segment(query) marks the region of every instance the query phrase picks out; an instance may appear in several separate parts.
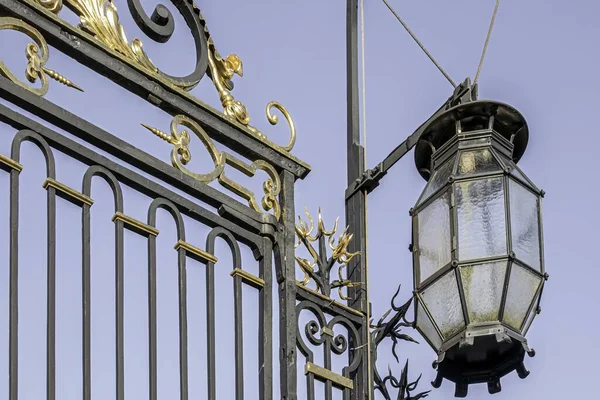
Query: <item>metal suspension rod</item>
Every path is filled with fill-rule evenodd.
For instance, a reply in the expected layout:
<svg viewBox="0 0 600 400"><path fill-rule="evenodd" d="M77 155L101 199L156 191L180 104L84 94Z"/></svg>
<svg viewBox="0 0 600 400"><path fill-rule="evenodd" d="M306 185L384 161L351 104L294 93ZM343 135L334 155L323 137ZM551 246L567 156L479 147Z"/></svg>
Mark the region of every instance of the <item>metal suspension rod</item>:
<svg viewBox="0 0 600 400"><path fill-rule="evenodd" d="M347 62L347 176L349 185L362 175L365 169L364 148L360 143L360 121L359 74L358 68L359 54L358 10L359 0L347 0L346 40ZM366 270L366 191L361 191L346 199L345 206L345 217L346 223L349 227L348 233L353 235L353 239L349 245L349 252L360 252L361 256L354 259L348 264L348 273L347 278L354 282L367 283ZM368 351L369 331L369 320L365 318L359 332L358 343L351 343L357 350L361 348L363 362L359 368L355 377L354 396L361 399L372 398L370 378L370 355ZM350 306L367 316L369 306L366 291L364 286L349 289Z"/></svg>
<svg viewBox="0 0 600 400"><path fill-rule="evenodd" d="M429 52L410 29L407 25L396 12L386 0L382 0L385 4L392 13L402 25L409 34L438 69L451 84L455 89L457 86L451 78Z"/></svg>
<svg viewBox="0 0 600 400"><path fill-rule="evenodd" d="M480 60L476 74L474 78L473 85L477 83L482 67L490 39L494 24L498 9L499 8L500 0L496 0L496 2L492 17L486 38L482 52Z"/></svg>
<svg viewBox="0 0 600 400"><path fill-rule="evenodd" d="M360 14L361 36L361 83L362 111L361 115L362 119L363 141L363 172L367 167L367 136L366 113L366 97L365 42L364 0L360 0ZM369 332L369 322L371 318L370 311L370 292L369 275L368 252L368 194L365 192L364 203L364 253L361 261L364 268L366 299L367 305L366 310L367 332ZM367 337L367 352L368 356L367 363L368 392L370 398L373 393L372 360L372 352L370 334Z"/></svg>

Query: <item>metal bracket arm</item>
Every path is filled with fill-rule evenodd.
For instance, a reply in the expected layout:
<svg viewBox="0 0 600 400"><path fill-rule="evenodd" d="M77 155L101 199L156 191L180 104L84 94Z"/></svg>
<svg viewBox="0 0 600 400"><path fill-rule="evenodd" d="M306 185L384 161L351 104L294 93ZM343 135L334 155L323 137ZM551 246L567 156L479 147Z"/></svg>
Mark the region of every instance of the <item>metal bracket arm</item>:
<svg viewBox="0 0 600 400"><path fill-rule="evenodd" d="M366 191L367 195L379 186L379 182L387 173L389 169L393 166L415 146L424 131L426 126L441 114L450 108L460 104L476 100L477 98L477 85L471 86L470 78L468 78L456 88L453 94L427 121L417 128L415 132L393 150L385 159L372 169L367 170L346 189L345 196L347 200L360 191Z"/></svg>

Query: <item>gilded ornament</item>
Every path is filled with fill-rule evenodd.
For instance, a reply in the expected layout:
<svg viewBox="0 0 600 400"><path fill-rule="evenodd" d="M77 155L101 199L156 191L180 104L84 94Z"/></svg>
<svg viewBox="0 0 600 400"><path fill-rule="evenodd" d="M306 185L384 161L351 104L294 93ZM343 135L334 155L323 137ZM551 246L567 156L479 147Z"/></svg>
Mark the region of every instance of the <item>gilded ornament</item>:
<svg viewBox="0 0 600 400"><path fill-rule="evenodd" d="M176 115L171 122L171 133L168 134L158 129L142 124L147 129L160 138L172 145L171 158L172 165L187 175L203 183L207 184L217 180L224 187L248 201L249 206L259 212L268 212L272 210L276 218L280 219L281 211L277 197L280 191L281 184L276 170L264 160L256 160L251 164L247 164L229 153L218 151L208 134L194 121L183 115ZM209 154L214 164L214 169L206 174L201 174L190 171L186 166L191 161L191 153L189 149L190 135L184 128L181 132L177 129L180 125L190 129L200 140ZM253 177L259 169L266 172L269 177L263 184L264 195L261 202L262 210L257 201L253 192L226 176L225 169L226 164L249 177Z"/></svg>
<svg viewBox="0 0 600 400"><path fill-rule="evenodd" d="M296 260L301 270L304 274L303 278L296 283L304 288L312 279L317 286L318 291L329 298L331 289L338 289L338 296L344 300L351 300L348 296L344 295L342 289L361 286L362 282L354 282L343 277L343 270L347 265L359 252L349 253L348 247L352 239L352 234L347 233L348 227L342 231L336 243L334 237L337 231L339 218L335 222L331 230L327 231L323 222L320 209L318 214L317 229L313 237L315 227L314 220L306 208L305 213L307 217L307 223L298 215L298 223L295 227L296 234L298 241L294 247L298 248L302 243L313 260L310 260L296 256ZM338 279L330 281L330 271L337 262L338 266ZM326 254L326 241L332 251L331 257ZM319 251L315 250L312 243L319 241Z"/></svg>
<svg viewBox="0 0 600 400"><path fill-rule="evenodd" d="M61 11L63 4L62 0L36 0L38 1L36 2L49 11L55 14L57 14Z"/></svg>
<svg viewBox="0 0 600 400"><path fill-rule="evenodd" d="M0 74L20 86L38 95L42 96L47 93L49 85L47 77L57 81L60 83L83 92L82 89L57 72L46 67L45 66L49 56L49 51L48 46L44 38L38 30L22 21L18 19L10 17L0 17L0 30L14 30L23 33L31 38L33 42L28 43L26 47L26 52L27 64L25 73L28 81L33 84L39 79L41 83L41 87L37 88L30 86L16 77L2 61L0 61Z"/></svg>
<svg viewBox="0 0 600 400"><path fill-rule="evenodd" d="M266 113L268 121L273 125L278 124L278 117L271 112L273 108L278 109L284 116L290 128L290 138L287 144L283 146L278 145L270 140L260 131L250 125L250 116L244 104L234 98L230 92L234 87L232 80L234 73L241 77L243 76L243 64L241 59L234 53L222 58L217 50L205 20L197 6L193 4L204 27L206 37L208 44L208 63L209 67L208 72L219 95L220 100L224 110L224 114L231 119L245 126L260 139L287 152L291 151L295 143L296 137L296 133L295 126L290 114L284 106L274 100L266 105Z"/></svg>
<svg viewBox="0 0 600 400"><path fill-rule="evenodd" d="M118 11L112 0L66 0L71 7L80 17L80 28L92 35L107 47L117 52L153 73L159 73L158 69L149 58L143 49L142 42L136 38L129 44L124 29L119 20Z"/></svg>
<svg viewBox="0 0 600 400"><path fill-rule="evenodd" d="M113 0L64 0L71 10L79 16L81 29L92 36L105 47L115 52L124 59L132 63L148 74L157 76L168 83L171 87L197 102L194 97L186 93L198 84L200 78L192 80L172 77L160 71L144 51L142 42L137 38L129 43L124 28L120 22L117 8ZM280 145L272 141L258 129L250 125L250 116L245 105L240 101L235 99L231 93L234 86L232 79L234 75L243 76L243 63L239 56L231 54L223 58L216 48L205 19L197 5L192 0L191 5L191 11L197 23L193 26L188 24L193 34L202 28L207 48L207 67L206 71L211 78L219 96L224 115L231 120L244 126L247 132L279 151L290 152L295 144L296 136L296 129L290 114L284 106L277 102L273 101L267 104L266 111L267 120L273 125L278 124L278 116L272 113L272 109L277 109L282 113L290 128L290 137L286 145ZM62 8L63 0L29 0L56 15ZM60 78L55 73L50 76L62 83L70 85L70 82Z"/></svg>
<svg viewBox="0 0 600 400"><path fill-rule="evenodd" d="M171 88L178 91L198 103L197 99L186 93L197 85L200 78L189 79L172 77L160 71L144 51L142 42L137 38L129 43L124 28L120 22L117 8L113 0L64 0L71 10L80 17L79 27L94 38L101 44L149 75L153 75L168 83ZM295 144L296 136L296 129L290 113L280 103L273 101L267 104L266 109L267 120L273 125L278 124L278 116L272 113L275 108L282 113L290 128L290 136L286 145L280 145L272 141L258 129L250 125L250 116L246 107L241 101L235 99L231 93L234 86L232 79L234 75L243 76L243 63L239 56L231 54L223 58L216 48L205 19L196 4L192 1L190 6L196 23L189 25L194 35L202 28L207 48L207 67L206 71L211 78L217 90L224 114L227 118L243 126L247 132L279 151L290 152ZM62 8L63 0L28 0L56 15ZM48 74L59 82L76 87L70 82L49 69ZM197 51L205 46L196 43Z"/></svg>

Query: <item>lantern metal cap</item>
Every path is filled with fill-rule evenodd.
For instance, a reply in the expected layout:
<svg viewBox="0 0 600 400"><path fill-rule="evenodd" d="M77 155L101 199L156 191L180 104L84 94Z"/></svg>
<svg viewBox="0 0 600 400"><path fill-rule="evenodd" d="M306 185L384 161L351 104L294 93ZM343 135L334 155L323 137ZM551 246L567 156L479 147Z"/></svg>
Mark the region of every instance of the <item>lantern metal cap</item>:
<svg viewBox="0 0 600 400"><path fill-rule="evenodd" d="M423 133L415 146L415 163L418 171L425 180L429 179L431 171L431 162L433 154L457 135L469 132L484 131L494 131L512 143L514 147L512 158L515 163L520 160L527 146L529 134L526 121L522 114L513 107L503 103L487 100L476 100L460 104L448 109L430 121L423 128Z"/></svg>

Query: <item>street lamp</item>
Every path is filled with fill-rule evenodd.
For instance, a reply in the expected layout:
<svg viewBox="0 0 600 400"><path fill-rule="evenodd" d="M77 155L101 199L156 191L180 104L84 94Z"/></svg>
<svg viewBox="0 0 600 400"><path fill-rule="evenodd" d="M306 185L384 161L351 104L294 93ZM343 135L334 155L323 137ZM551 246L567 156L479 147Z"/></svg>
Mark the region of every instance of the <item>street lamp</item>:
<svg viewBox="0 0 600 400"><path fill-rule="evenodd" d="M498 102L477 100L458 103L437 114L424 125L415 147L415 162L420 173L428 182L411 213L413 224L413 242L415 314L415 326L438 354L438 359L434 364L438 373L433 385L438 388L444 378L456 383L455 397L466 397L469 384L487 382L490 394L501 391L499 378L515 370L522 379L529 375L523 364L525 352L533 357L534 351L528 348L525 336L539 308L540 297L547 275L544 268L541 215L541 199L545 193L535 186L516 165L523 154L528 140L528 126L522 115L512 107Z"/></svg>

